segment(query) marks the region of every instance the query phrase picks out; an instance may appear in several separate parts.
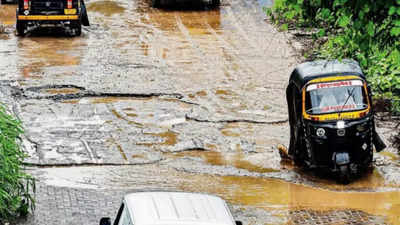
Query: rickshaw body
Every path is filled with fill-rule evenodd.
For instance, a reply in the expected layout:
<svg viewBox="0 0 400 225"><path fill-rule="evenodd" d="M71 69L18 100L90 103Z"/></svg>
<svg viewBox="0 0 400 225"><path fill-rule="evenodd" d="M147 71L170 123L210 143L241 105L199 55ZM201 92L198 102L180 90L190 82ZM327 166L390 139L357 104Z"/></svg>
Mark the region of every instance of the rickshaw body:
<svg viewBox="0 0 400 225"><path fill-rule="evenodd" d="M374 117L372 106L371 92L365 77L357 62L351 60L335 61L320 61L308 62L301 64L292 72L286 92L287 97L290 128L290 138L289 154L294 160L296 164L309 168L323 168L338 174L343 181L349 180L352 175L358 174L371 165L373 156L373 145L378 151L385 147L375 130Z"/></svg>

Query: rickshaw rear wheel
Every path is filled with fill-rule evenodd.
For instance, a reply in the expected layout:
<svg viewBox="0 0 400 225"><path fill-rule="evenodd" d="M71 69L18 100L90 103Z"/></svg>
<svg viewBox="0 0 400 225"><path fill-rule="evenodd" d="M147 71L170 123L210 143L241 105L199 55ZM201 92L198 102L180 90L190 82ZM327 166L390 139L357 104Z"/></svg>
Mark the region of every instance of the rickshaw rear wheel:
<svg viewBox="0 0 400 225"><path fill-rule="evenodd" d="M156 8L160 7L160 0L151 0L152 7Z"/></svg>
<svg viewBox="0 0 400 225"><path fill-rule="evenodd" d="M18 20L16 21L16 25L17 35L20 36L24 36L25 34L26 23L23 21Z"/></svg>
<svg viewBox="0 0 400 225"><path fill-rule="evenodd" d="M220 0L212 0L211 3L212 7L219 7L220 5Z"/></svg>
<svg viewBox="0 0 400 225"><path fill-rule="evenodd" d="M80 36L82 31L82 25L80 20L77 21L72 23L72 27L71 27L73 31L73 35L76 36Z"/></svg>
<svg viewBox="0 0 400 225"><path fill-rule="evenodd" d="M343 165L339 166L339 182L342 184L349 184L350 182L350 172L349 165Z"/></svg>

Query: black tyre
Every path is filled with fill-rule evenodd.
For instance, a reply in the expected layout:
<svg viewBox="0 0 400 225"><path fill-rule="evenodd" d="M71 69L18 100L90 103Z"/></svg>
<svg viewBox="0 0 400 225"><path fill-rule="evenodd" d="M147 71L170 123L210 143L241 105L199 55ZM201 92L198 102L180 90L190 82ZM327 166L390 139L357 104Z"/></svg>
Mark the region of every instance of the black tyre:
<svg viewBox="0 0 400 225"><path fill-rule="evenodd" d="M71 27L72 35L75 36L80 36L81 34L82 28L82 24L80 20L76 22L72 22Z"/></svg>
<svg viewBox="0 0 400 225"><path fill-rule="evenodd" d="M157 8L161 7L160 6L160 0L151 0L151 3L152 7Z"/></svg>
<svg viewBox="0 0 400 225"><path fill-rule="evenodd" d="M17 36L23 36L25 35L26 23L26 22L18 20L17 20L16 24Z"/></svg>
<svg viewBox="0 0 400 225"><path fill-rule="evenodd" d="M339 166L339 182L342 184L349 184L350 182L350 172L349 165L343 165Z"/></svg>
<svg viewBox="0 0 400 225"><path fill-rule="evenodd" d="M220 5L220 0L212 0L211 4L213 8L214 7L219 7Z"/></svg>

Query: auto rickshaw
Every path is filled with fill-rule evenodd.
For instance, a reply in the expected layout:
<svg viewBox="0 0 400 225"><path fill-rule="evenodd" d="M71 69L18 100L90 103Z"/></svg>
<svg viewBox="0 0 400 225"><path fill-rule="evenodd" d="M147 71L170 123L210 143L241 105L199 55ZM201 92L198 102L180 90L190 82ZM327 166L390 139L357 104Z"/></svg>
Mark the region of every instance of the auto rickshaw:
<svg viewBox="0 0 400 225"><path fill-rule="evenodd" d="M308 168L326 169L338 175L341 182L348 183L351 177L371 166L373 155L373 145L378 152L386 147L378 135L375 129L374 114L370 88L358 63L353 60L334 60L330 61L320 60L321 61L306 62L297 66L291 74L286 91L290 128L290 144L288 154L295 164Z"/></svg>
<svg viewBox="0 0 400 225"><path fill-rule="evenodd" d="M18 36L24 36L29 27L61 27L68 28L76 37L81 35L82 26L90 26L89 21L84 0L18 0L18 6L16 10L16 28Z"/></svg>

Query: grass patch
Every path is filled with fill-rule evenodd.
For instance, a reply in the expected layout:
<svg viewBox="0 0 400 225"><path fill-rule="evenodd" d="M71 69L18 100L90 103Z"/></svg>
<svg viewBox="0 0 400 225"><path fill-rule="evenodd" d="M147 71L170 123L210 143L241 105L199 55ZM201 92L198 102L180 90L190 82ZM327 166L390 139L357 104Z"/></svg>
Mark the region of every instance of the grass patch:
<svg viewBox="0 0 400 225"><path fill-rule="evenodd" d="M27 215L29 211L34 209L34 201L33 194L35 191L35 182L33 178L24 171L23 165L23 161L26 155L21 149L20 145L21 141L20 136L23 132L20 121L12 117L7 111L4 105L0 104L0 224L11 223L15 222L19 217Z"/></svg>

